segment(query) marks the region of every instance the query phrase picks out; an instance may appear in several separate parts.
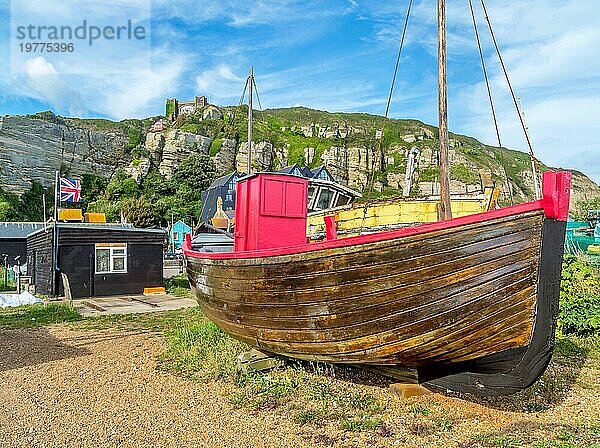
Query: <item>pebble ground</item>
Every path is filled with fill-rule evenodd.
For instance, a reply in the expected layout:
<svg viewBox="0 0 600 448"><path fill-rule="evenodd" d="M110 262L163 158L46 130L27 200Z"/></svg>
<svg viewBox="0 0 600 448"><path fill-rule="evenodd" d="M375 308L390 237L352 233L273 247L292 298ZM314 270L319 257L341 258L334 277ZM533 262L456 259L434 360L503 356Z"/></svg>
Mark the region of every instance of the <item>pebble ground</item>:
<svg viewBox="0 0 600 448"><path fill-rule="evenodd" d="M165 348L160 336L142 332L81 331L62 325L25 330L0 330L0 447L94 447L225 447L229 448L292 447L456 447L501 446L503 435L478 442L473 435L498 432L502 434L521 434L521 440L531 440L531 447L563 429L600 422L600 399L597 386L599 370L581 370L592 384L587 388L574 387L561 403L544 412L530 413L503 410L493 406L436 394L404 400L392 395L387 388L361 385L387 404L382 418L385 426L380 430L359 433L345 432L333 423L320 426L296 424L290 415L278 410L253 412L235 407L228 398L228 386L218 383L199 383L156 369L156 356Z"/></svg>

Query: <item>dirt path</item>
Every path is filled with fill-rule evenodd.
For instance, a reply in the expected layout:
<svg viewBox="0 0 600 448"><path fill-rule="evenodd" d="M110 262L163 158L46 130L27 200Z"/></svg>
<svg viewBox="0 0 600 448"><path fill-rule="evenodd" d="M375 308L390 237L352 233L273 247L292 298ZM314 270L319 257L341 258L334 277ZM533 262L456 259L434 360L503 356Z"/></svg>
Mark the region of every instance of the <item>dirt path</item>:
<svg viewBox="0 0 600 448"><path fill-rule="evenodd" d="M285 412L267 411L253 414L244 409L237 409L231 404L223 385L199 383L156 370L156 355L164 349L161 338L147 333L76 331L63 325L32 330L0 330L0 447L291 447L334 446L338 447L437 446L469 447L484 446L520 446L525 442L551 440L562 431L578 437L578 428L588 428L585 437L594 437L594 425L600 422L600 410L597 384L573 387L561 403L543 412L525 413L500 410L486 403L479 404L439 395L402 400L390 394L387 389L364 385L388 405L384 413L385 429L369 433L348 433L334 427L299 426ZM594 373L584 369L578 374L581 381L598 381ZM511 444L515 434L520 442Z"/></svg>

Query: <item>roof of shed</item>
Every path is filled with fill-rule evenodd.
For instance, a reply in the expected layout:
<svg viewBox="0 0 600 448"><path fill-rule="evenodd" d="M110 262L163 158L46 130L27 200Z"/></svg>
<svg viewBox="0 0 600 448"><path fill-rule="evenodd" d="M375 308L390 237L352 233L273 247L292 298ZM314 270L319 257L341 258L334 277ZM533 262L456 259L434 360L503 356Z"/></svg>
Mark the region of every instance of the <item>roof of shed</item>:
<svg viewBox="0 0 600 448"><path fill-rule="evenodd" d="M134 232L157 233L166 234L165 230L161 228L138 228L133 226L133 224L107 223L59 223L59 230L62 228L82 230L109 230L114 231L114 230ZM38 233L44 229L41 228L30 234ZM49 224L48 227L52 228L54 224Z"/></svg>
<svg viewBox="0 0 600 448"><path fill-rule="evenodd" d="M0 222L0 239L4 238L11 239L24 239L30 234L44 227L44 223L34 222Z"/></svg>

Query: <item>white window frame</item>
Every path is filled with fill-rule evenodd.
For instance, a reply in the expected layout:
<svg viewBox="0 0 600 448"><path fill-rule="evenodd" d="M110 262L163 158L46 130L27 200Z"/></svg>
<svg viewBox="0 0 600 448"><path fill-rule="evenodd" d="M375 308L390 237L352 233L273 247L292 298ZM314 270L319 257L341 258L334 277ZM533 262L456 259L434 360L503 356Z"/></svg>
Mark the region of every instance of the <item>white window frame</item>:
<svg viewBox="0 0 600 448"><path fill-rule="evenodd" d="M94 260L95 274L126 274L128 270L127 243L96 243L95 246L95 258ZM98 271L97 255L99 250L109 250L110 267L108 271ZM114 262L115 258L124 258L124 270L115 270L114 266ZM115 253L122 251L124 253Z"/></svg>

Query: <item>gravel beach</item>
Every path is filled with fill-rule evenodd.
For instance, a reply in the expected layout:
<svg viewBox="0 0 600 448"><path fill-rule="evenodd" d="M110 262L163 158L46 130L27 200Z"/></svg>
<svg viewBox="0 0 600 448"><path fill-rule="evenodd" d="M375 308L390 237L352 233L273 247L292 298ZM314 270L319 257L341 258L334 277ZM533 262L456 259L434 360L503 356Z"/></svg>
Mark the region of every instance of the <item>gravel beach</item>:
<svg viewBox="0 0 600 448"><path fill-rule="evenodd" d="M597 386L598 363L581 369L578 377L593 383L585 387L573 386L559 404L541 412L528 413L502 410L495 406L437 394L403 400L391 394L388 388L356 384L387 404L382 417L386 427L370 432L347 432L332 424L302 426L294 422L289 413L279 409L256 412L234 406L229 398L228 385L214 382L200 383L156 369L156 356L165 349L161 337L152 333L86 330L82 331L64 324L35 329L21 330L0 330L0 447L7 447L257 447L389 447L398 446L419 447L440 446L463 447L490 446L524 446L494 444L493 432L521 434L519 439L532 443L549 438L560 431L597 424L600 420L600 399Z"/></svg>

